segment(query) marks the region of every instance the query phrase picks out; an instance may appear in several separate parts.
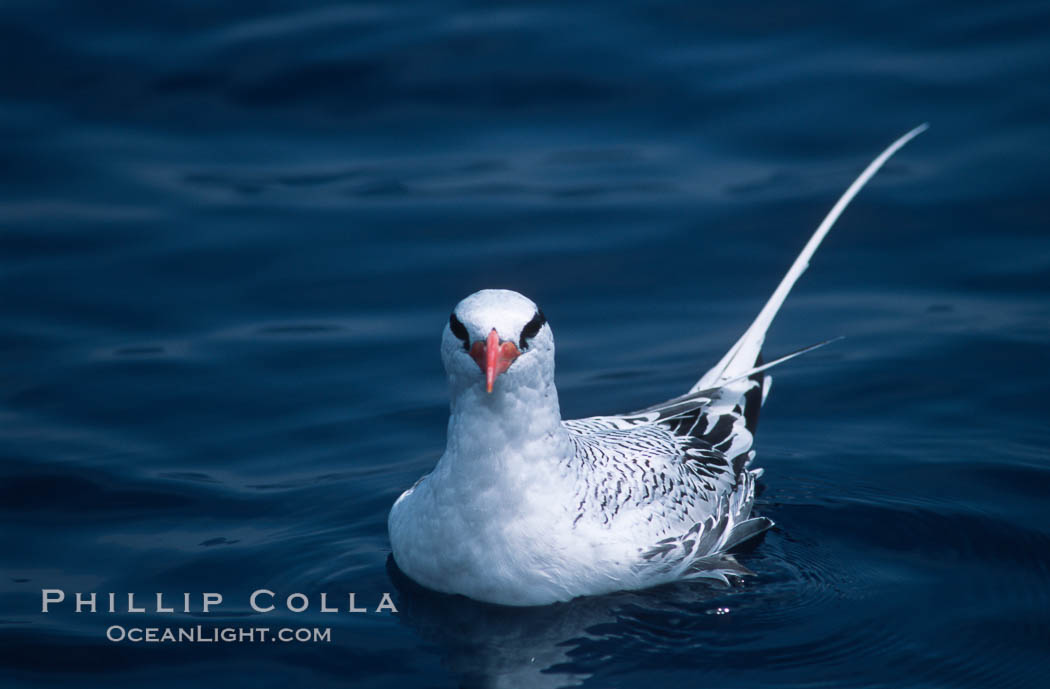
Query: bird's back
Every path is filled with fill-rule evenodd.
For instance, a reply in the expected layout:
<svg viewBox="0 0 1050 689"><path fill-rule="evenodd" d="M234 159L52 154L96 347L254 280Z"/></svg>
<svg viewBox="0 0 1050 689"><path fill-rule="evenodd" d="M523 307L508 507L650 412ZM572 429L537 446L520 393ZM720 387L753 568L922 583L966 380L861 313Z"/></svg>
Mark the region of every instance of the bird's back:
<svg viewBox="0 0 1050 689"><path fill-rule="evenodd" d="M692 393L631 414L593 417L563 422L577 450L572 459L577 491L574 524L610 531L610 538L633 543L635 549L630 566L644 576L675 579L698 561L721 552L746 534L749 539L772 525L769 520L749 520L757 471L751 470L753 434L763 396L764 375L760 373L720 388Z"/></svg>

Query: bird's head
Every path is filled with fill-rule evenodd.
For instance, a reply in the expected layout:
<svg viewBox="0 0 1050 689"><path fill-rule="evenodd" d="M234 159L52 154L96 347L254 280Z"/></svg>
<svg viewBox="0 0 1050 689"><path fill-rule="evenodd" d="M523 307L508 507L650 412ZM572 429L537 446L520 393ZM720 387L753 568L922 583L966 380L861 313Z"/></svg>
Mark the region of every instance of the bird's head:
<svg viewBox="0 0 1050 689"><path fill-rule="evenodd" d="M513 389L520 386L540 387L552 381L554 372L554 345L552 332L542 312L531 300L514 291L498 289L480 290L465 298L455 307L444 330L441 350L443 362L450 381L456 389L477 388L491 394L496 389Z"/></svg>

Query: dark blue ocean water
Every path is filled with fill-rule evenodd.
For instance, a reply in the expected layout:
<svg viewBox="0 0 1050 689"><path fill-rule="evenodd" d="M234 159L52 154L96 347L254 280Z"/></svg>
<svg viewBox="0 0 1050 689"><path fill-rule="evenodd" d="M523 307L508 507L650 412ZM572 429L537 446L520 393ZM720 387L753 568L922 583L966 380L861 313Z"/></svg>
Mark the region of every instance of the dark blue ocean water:
<svg viewBox="0 0 1050 689"><path fill-rule="evenodd" d="M1050 356L1050 97L1050 6L1043 2L754 3L705 7L696 2L464 3L69 3L15 0L0 7L0 675L3 686L393 686L1044 687L1050 670ZM847 339L781 367L762 417L757 464L765 467L758 509L778 526L738 557L756 574L729 589L689 584L523 611L488 607L416 590L389 567L385 515L396 496L432 467L443 448L448 399L436 347L451 306L480 287L513 287L542 304L556 334L561 405L567 417L631 410L682 393L743 331L824 213L864 165L894 138L924 120L933 126L893 159L842 218L785 306L766 341L769 356L842 334ZM330 627L330 643L110 643L105 630L112 625ZM69 601L41 614L41 589L194 596L194 613L74 613ZM311 596L308 612L248 615L247 594L259 588ZM222 607L201 615L201 592L222 592ZM339 602L340 614L318 612L321 591ZM371 612L388 591L400 612ZM348 591L370 612L346 613Z"/></svg>

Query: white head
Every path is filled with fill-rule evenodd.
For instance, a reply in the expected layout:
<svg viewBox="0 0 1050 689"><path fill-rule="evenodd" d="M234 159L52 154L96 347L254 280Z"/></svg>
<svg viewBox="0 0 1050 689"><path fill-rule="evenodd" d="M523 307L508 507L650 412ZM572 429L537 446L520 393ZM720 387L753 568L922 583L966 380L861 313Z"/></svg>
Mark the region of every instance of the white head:
<svg viewBox="0 0 1050 689"><path fill-rule="evenodd" d="M495 394L524 387L542 389L552 384L554 372L554 345L552 332L542 312L531 300L514 291L498 289L489 289L479 291L463 299L453 311L443 333L441 355L454 394L473 388Z"/></svg>

